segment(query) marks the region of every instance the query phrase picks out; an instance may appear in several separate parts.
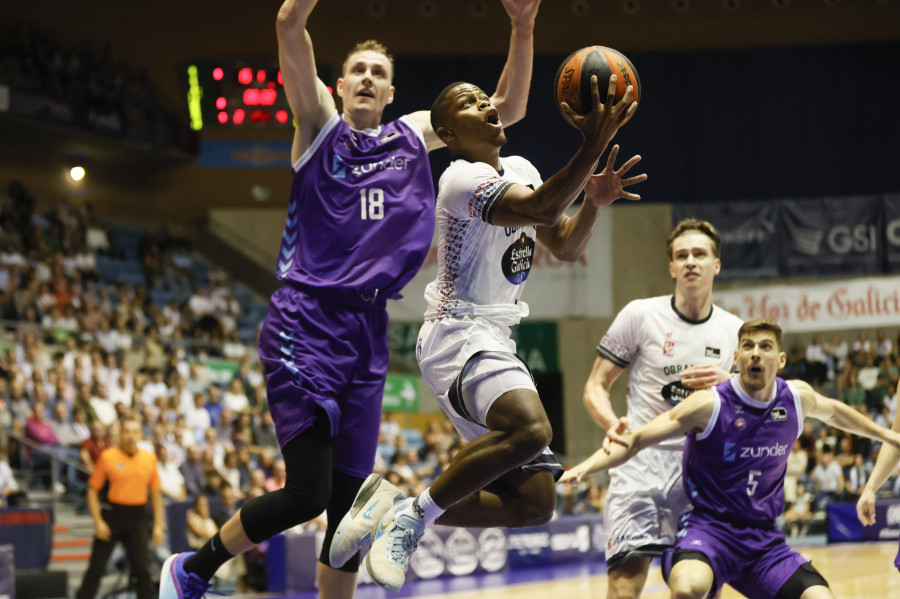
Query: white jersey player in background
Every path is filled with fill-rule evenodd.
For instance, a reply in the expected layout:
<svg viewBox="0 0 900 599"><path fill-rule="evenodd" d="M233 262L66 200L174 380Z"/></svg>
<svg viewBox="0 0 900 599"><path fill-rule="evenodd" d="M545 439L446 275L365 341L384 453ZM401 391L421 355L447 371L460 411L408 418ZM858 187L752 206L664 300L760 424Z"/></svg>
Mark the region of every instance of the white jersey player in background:
<svg viewBox="0 0 900 599"><path fill-rule="evenodd" d="M598 354L584 391L584 404L596 423L608 432L603 444L608 452L611 443L626 444L622 434L645 424L678 403L695 390L706 388L728 379L736 349L740 319L712 304L713 280L720 270L720 236L709 222L688 219L680 222L668 236L669 273L675 281L675 294L632 301L622 309L597 347ZM652 557L661 555L664 548L673 545L680 516L690 505L681 483L683 440L673 440L641 452L636 458L611 471L605 516L607 537L606 556L609 572L607 598L626 599L639 597L645 583ZM610 400L610 388L625 368L629 369L626 417L616 416Z"/></svg>

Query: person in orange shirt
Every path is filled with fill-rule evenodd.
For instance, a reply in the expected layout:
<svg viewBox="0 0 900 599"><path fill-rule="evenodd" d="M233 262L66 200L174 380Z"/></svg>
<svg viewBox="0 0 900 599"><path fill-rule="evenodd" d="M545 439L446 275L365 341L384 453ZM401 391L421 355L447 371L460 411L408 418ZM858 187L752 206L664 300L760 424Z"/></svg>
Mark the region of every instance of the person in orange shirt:
<svg viewBox="0 0 900 599"><path fill-rule="evenodd" d="M149 564L149 546L146 503L149 495L153 510L152 542L157 547L163 542L165 533L163 501L155 454L136 448L142 437L140 424L135 419L127 419L122 422L118 446L107 448L101 454L88 481L87 502L96 528L89 565L75 599L94 599L111 553L117 542L123 542L131 569L137 581L137 599L151 599L152 587ZM98 493L109 481L108 504L101 508Z"/></svg>

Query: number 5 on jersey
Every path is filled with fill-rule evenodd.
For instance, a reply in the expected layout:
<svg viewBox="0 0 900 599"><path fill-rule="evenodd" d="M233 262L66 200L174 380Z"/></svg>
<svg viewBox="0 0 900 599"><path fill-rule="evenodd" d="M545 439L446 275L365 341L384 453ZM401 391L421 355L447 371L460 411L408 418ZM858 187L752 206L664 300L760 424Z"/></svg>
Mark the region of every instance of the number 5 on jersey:
<svg viewBox="0 0 900 599"><path fill-rule="evenodd" d="M380 220L384 218L384 193L382 189L378 188L360 188L361 216L361 220Z"/></svg>

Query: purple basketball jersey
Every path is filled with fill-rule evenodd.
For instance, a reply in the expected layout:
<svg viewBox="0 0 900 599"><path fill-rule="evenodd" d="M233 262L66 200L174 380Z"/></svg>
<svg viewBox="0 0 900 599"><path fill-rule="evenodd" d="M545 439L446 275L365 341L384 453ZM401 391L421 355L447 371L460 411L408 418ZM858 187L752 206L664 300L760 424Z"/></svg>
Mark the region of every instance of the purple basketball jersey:
<svg viewBox="0 0 900 599"><path fill-rule="evenodd" d="M407 117L385 124L377 131L355 131L337 113L328 122L303 157L295 163L291 197L276 273L278 278L312 290L325 288L333 292L380 300L400 297L400 291L421 266L430 248L434 229L435 197L427 149L420 133Z"/></svg>
<svg viewBox="0 0 900 599"><path fill-rule="evenodd" d="M716 405L710 423L702 433L688 434L683 459L683 477L685 489L696 511L721 515L726 521L741 522L761 526L773 526L784 507L783 483L789 452L801 432L802 418L799 393L781 378L776 379L774 398L767 402L755 401L743 390L737 376L715 387Z"/></svg>

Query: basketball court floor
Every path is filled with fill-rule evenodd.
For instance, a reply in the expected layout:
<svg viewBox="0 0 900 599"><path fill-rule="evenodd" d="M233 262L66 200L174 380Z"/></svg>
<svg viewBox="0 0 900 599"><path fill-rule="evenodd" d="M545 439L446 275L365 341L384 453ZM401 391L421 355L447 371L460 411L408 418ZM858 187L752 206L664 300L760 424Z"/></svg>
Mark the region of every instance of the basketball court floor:
<svg viewBox="0 0 900 599"><path fill-rule="evenodd" d="M508 572L488 575L412 582L397 593L391 593L372 585L360 586L355 599L404 599L413 597L435 599L603 599L606 594L607 579L605 564L577 564ZM838 599L900 599L900 573L892 565L898 550L897 540L874 543L850 543L827 545L794 546L810 559L829 582ZM643 599L669 599L668 590L655 564L643 593ZM266 595L288 599L316 599L316 592L288 595ZM744 596L727 586L722 595L723 599L736 599Z"/></svg>

